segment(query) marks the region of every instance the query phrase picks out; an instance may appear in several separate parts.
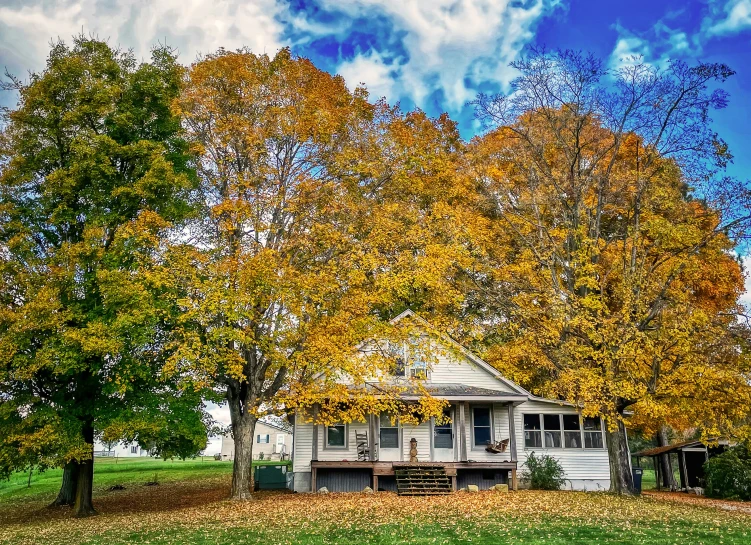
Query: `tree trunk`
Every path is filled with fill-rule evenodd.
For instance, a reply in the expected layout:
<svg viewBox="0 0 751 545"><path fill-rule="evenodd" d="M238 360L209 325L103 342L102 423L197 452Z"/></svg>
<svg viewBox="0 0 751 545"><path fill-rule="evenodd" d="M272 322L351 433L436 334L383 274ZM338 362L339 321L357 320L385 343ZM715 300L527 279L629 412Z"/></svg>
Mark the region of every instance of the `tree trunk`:
<svg viewBox="0 0 751 545"><path fill-rule="evenodd" d="M606 426L606 436L610 470L611 483L610 492L618 494L631 495L635 493L625 425L622 420L618 420L616 430L611 430L609 426Z"/></svg>
<svg viewBox="0 0 751 545"><path fill-rule="evenodd" d="M251 493L252 479L252 454L254 434L256 419L246 414L236 420L238 421L233 423L233 433L235 452L232 480L231 499L238 500L248 500L252 499Z"/></svg>
<svg viewBox="0 0 751 545"><path fill-rule="evenodd" d="M49 507L68 506L73 506L75 502L79 469L79 464L76 460L71 460L64 466L62 482L60 490L56 499L51 503Z"/></svg>
<svg viewBox="0 0 751 545"><path fill-rule="evenodd" d="M75 517L85 517L95 515L96 511L93 506L93 481L94 463L93 452L94 432L93 423L88 422L83 425L83 436L84 440L89 446L90 456L88 459L79 461L79 467L74 509Z"/></svg>
<svg viewBox="0 0 751 545"><path fill-rule="evenodd" d="M675 480L670 455L666 453L659 456L659 460L663 486L669 490L677 490L677 484ZM670 445L667 433L667 427L663 425L657 433L657 444L661 447Z"/></svg>

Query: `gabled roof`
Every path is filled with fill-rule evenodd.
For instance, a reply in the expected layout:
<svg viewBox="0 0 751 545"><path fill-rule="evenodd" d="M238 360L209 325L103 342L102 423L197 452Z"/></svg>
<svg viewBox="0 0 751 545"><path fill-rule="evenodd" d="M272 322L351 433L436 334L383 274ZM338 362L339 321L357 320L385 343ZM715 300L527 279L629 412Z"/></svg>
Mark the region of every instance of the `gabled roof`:
<svg viewBox="0 0 751 545"><path fill-rule="evenodd" d="M521 394L534 397L531 393L514 382L504 377L499 371L476 355L445 333L438 333L439 337L444 341L450 344L471 361L478 366L505 384L515 392ZM414 313L411 309L407 309L391 320L392 325L406 318L412 318L421 323L426 327L434 330L433 326L426 320ZM541 401L553 401L542 398L535 398Z"/></svg>
<svg viewBox="0 0 751 545"><path fill-rule="evenodd" d="M288 422L284 421L271 421L266 418L258 419L258 424L262 424L286 433L292 433L291 427Z"/></svg>

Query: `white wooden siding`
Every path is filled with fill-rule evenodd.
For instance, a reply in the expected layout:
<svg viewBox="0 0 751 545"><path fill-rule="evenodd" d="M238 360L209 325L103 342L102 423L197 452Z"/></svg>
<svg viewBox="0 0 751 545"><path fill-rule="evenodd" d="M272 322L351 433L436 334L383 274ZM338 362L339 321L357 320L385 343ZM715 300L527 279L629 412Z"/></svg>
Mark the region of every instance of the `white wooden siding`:
<svg viewBox="0 0 751 545"><path fill-rule="evenodd" d="M572 481L583 480L609 481L610 475L607 448L597 449L534 448L525 448L524 443L523 414L527 413L544 414L578 414L574 408L558 404L534 401L527 401L515 407L516 435L519 467L522 473L524 472L523 464L531 451L536 454L546 454L557 459L566 473L565 478Z"/></svg>
<svg viewBox="0 0 751 545"><path fill-rule="evenodd" d="M351 461L357 461L357 449L355 436L356 432L364 433L368 433L368 424L365 422L353 422L346 425L347 435L346 448L336 448L326 447L326 427L322 425L319 426L318 439L318 461L340 461L344 460Z"/></svg>
<svg viewBox="0 0 751 545"><path fill-rule="evenodd" d="M412 425L408 424L403 426L403 460L407 462L410 461L410 442L413 437L417 442L417 458L418 462L427 462L431 461L431 427L429 421L418 425Z"/></svg>
<svg viewBox="0 0 751 545"><path fill-rule="evenodd" d="M473 407L480 406L488 407L488 404L469 404L469 411L465 411L465 429L468 461L511 461L510 445L505 453L497 454L486 451L484 447L473 447L471 423L472 423L472 411ZM492 416L493 440L498 441L509 438L510 432L508 424L508 410L506 404L496 403L492 405ZM460 413L457 409L456 414Z"/></svg>
<svg viewBox="0 0 751 545"><path fill-rule="evenodd" d="M295 426L293 438L294 443L293 462L293 467L295 472L309 472L311 468L313 436L313 425L310 421L304 422L302 417L295 416Z"/></svg>
<svg viewBox="0 0 751 545"><path fill-rule="evenodd" d="M459 384L490 389L509 393L516 393L508 385L466 358L462 358L462 361L458 361L454 353L446 353L439 356L429 372L429 382L435 384Z"/></svg>

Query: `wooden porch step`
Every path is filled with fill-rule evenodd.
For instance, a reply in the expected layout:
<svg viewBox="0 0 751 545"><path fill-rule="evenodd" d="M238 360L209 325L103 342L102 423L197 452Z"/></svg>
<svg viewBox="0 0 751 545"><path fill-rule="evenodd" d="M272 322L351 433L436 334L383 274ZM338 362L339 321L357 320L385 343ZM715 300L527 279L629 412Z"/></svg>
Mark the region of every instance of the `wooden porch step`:
<svg viewBox="0 0 751 545"><path fill-rule="evenodd" d="M445 467L438 465L421 465L395 467L395 474L398 494L415 496L418 495L437 495L450 494L453 490L451 480L447 474Z"/></svg>

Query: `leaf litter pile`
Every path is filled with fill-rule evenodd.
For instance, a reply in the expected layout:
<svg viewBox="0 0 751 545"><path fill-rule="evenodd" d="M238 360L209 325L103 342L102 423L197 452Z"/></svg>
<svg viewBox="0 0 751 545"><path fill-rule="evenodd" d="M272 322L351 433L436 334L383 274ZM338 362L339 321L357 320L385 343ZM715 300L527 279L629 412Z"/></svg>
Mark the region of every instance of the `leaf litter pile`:
<svg viewBox="0 0 751 545"><path fill-rule="evenodd" d="M437 497L399 497L393 493L316 495L269 492L257 493L253 501L242 503L227 501L227 479L174 483L159 487L129 487L124 491L100 493L96 502L100 515L86 519L72 519L69 509L45 509L42 501L0 505L0 542L18 545L40 543L47 545L80 543L93 544L224 544L247 543L282 544L303 543L318 544L465 543L572 544L576 543L659 544L687 543L698 544L751 544L751 516L746 509L723 510L709 502L680 502L667 497L622 498L600 493L522 491L505 494L493 492L463 493Z"/></svg>

